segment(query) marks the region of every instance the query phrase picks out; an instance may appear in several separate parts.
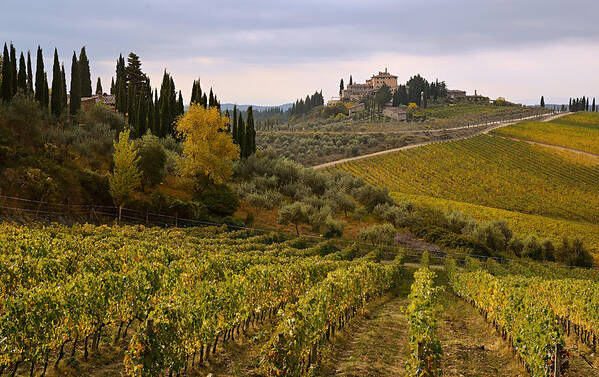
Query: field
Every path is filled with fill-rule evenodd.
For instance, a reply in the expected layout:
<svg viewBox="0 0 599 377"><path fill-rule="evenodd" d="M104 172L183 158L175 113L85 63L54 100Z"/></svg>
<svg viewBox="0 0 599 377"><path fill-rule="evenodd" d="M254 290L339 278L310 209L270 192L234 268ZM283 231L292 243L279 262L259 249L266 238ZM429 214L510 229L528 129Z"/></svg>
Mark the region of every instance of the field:
<svg viewBox="0 0 599 377"><path fill-rule="evenodd" d="M466 261L465 270L456 270L449 260L448 274L439 266L429 266L429 255L423 255L420 266L402 264L403 249L394 259L381 263L379 254L351 245L337 250L328 243L317 243L276 234L253 235L245 231L229 231L223 227L158 229L139 226L110 227L89 225L36 227L0 225L0 309L0 335L4 346L0 352L0 371L15 375L80 376L126 375L131 376L198 375L237 376L416 376L419 369L446 376L473 375L496 376L541 376L541 366L556 355L548 346L561 345L560 358L570 360L569 377L595 375L585 363L597 363L584 344L593 344L599 319L596 307L597 274L547 267L525 262L484 266L477 261ZM468 300L481 293L470 288L480 283L502 285L504 295L476 300L485 317L468 305ZM535 300L511 284L512 279L543 292L544 300ZM572 306L582 299L590 299L591 306ZM566 321L562 315L567 309L576 315ZM500 272L509 270L518 277L505 278ZM520 299L528 303L525 307L511 305ZM517 319L512 323L503 322L504 315ZM548 281L535 276L542 271L548 276ZM587 289L568 290L584 283ZM587 279L583 281L571 280L572 275ZM543 332L533 332L543 322ZM566 329L576 326L576 333Z"/></svg>
<svg viewBox="0 0 599 377"><path fill-rule="evenodd" d="M567 161L552 153L544 152L526 143L485 135L481 135L472 138L444 143L352 161L342 164L340 168L365 178L368 182L386 187L391 191L442 198L519 212L594 223L599 223L599 214L596 209L599 204L599 193L596 187L599 177L599 166L591 167Z"/></svg>
<svg viewBox="0 0 599 377"><path fill-rule="evenodd" d="M589 112L581 112L559 118L550 122L524 122L494 130L493 133L502 136L510 137L555 145L567 147L599 155L599 113Z"/></svg>

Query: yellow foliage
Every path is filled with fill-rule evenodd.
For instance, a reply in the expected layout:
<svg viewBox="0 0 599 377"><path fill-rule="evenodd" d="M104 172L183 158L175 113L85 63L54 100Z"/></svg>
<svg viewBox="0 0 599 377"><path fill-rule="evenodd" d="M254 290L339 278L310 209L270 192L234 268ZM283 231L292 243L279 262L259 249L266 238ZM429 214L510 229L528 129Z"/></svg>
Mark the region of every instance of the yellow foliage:
<svg viewBox="0 0 599 377"><path fill-rule="evenodd" d="M141 180L141 174L137 166L138 158L134 143L129 138L129 130L120 132L118 141L114 141L114 151L113 158L114 164L113 173L109 178L109 189L115 203L120 206L126 204L132 197L136 189L140 186Z"/></svg>
<svg viewBox="0 0 599 377"><path fill-rule="evenodd" d="M226 182L232 175L231 161L239 158L239 147L233 141L228 129L230 122L229 118L221 115L218 109L214 107L207 109L198 104L192 104L187 112L178 119L176 129L178 133L184 140L183 156L179 162L179 172L182 177L193 179L203 176L207 177L215 183L220 184Z"/></svg>
<svg viewBox="0 0 599 377"><path fill-rule="evenodd" d="M408 110L413 110L418 109L418 105L415 103L409 103L408 108Z"/></svg>

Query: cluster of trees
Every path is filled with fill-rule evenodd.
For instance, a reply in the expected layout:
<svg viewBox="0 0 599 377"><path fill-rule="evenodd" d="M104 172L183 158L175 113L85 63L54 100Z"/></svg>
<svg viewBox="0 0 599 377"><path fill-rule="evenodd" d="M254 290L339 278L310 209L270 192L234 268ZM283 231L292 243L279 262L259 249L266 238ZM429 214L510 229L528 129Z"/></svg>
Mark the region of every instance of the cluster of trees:
<svg viewBox="0 0 599 377"><path fill-rule="evenodd" d="M320 92L316 91L313 95L307 95L305 99L301 99L297 100L289 110L290 116L300 116L309 113L313 108L324 105L324 98L322 94L322 89Z"/></svg>
<svg viewBox="0 0 599 377"><path fill-rule="evenodd" d="M204 108L208 108L215 107L220 110L221 106L219 101L213 91L210 87L209 96L202 92L200 83L200 79L198 79L193 81L190 105L196 103L201 104Z"/></svg>
<svg viewBox="0 0 599 377"><path fill-rule="evenodd" d="M172 76L165 69L160 89L152 89L149 78L141 69L141 61L137 55L132 52L128 55L126 64L122 55L118 57L116 68L116 82L111 83L111 93L115 95L115 106L118 111L127 116L128 121L133 133L132 137L140 137L150 130L155 136L164 137L168 135L176 136L174 125L176 119L184 113L184 105L181 90L177 93Z"/></svg>
<svg viewBox="0 0 599 377"><path fill-rule="evenodd" d="M577 111L590 111L594 112L599 111L599 109L596 105L595 98L592 99L592 103L590 102L590 98L584 96L579 98L570 98L568 107L570 111L576 112ZM544 105L544 101L542 105Z"/></svg>
<svg viewBox="0 0 599 377"><path fill-rule="evenodd" d="M225 115L230 119L233 142L240 147L240 158L247 158L256 152L256 136L252 106L248 106L246 120L243 119L243 112L237 110L236 104L233 109L232 115L231 116L227 110Z"/></svg>
<svg viewBox="0 0 599 377"><path fill-rule="evenodd" d="M399 85L397 89L393 94L393 106L407 105L410 103L415 103L420 107L427 107L428 101L430 100L437 101L438 99L447 97L447 87L445 81L434 80L436 81L430 83L419 74L410 78L405 85Z"/></svg>
<svg viewBox="0 0 599 377"><path fill-rule="evenodd" d="M232 172L231 162L239 157L239 149L228 133L229 121L215 106L207 109L198 103L192 103L188 111L176 120L176 130L182 139L181 157L177 164L177 175L185 180L190 186L194 195L201 194L211 185L221 185L230 179ZM161 182L164 177L164 168L167 157L159 138L149 133L134 141L130 139L130 130L124 130L114 142L113 171L109 178L109 190L114 202L119 208L119 222L121 217L121 209L134 200L135 194L140 188L153 186Z"/></svg>
<svg viewBox="0 0 599 377"><path fill-rule="evenodd" d="M15 46L11 43L9 48L5 42L2 59L2 82L0 90L0 98L6 102L10 102L19 91L26 95L33 97L43 109L50 106L51 113L58 117L67 112L67 107L70 115L76 115L79 111L82 97L92 96L90 67L84 46L80 51L79 58L73 51L71 70L70 91L67 91L67 85L64 64L60 64L57 50L55 48L53 61L51 91L48 82L47 75L44 70L43 51L38 45L36 71L34 79L30 52L27 52L27 60L22 51L17 62Z"/></svg>

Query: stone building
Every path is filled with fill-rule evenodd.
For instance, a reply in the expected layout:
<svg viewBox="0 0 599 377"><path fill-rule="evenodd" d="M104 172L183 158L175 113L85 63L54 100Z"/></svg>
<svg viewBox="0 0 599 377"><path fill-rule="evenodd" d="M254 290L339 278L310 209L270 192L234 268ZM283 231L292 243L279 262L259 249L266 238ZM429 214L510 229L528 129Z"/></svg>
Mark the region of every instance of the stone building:
<svg viewBox="0 0 599 377"><path fill-rule="evenodd" d="M355 83L348 85L343 91L341 97L342 100L353 101L358 101L363 97L377 91L379 89L385 84L393 91L398 87L397 80L397 76L390 74L386 68L384 72L380 72L376 75L374 75L363 84Z"/></svg>

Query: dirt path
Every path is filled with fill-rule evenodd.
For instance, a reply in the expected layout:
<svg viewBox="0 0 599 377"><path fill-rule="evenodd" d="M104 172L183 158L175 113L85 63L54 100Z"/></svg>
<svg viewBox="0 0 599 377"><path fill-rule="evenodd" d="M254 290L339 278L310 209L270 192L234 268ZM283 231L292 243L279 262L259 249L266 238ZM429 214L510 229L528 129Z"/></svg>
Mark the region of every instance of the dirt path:
<svg viewBox="0 0 599 377"><path fill-rule="evenodd" d="M356 377L379 376L405 376L405 364L409 355L408 331L407 318L402 309L409 303L407 298L412 280L410 275L410 279L405 279L397 296L390 296L382 300L369 305L366 314L361 318L356 319L335 336L328 350L324 355L315 376L333 376Z"/></svg>
<svg viewBox="0 0 599 377"><path fill-rule="evenodd" d="M445 140L425 142L405 146L353 157L346 158L314 166L312 167L315 169L321 169L333 166L347 162L371 157L404 150L407 150L432 144L458 140L475 136L481 134L485 134L495 129L518 123L524 120L531 120L539 117L536 116L531 116L518 119L497 123L490 126L474 134L461 137L458 137ZM561 113L542 118L544 119L540 120L544 122L553 120L570 113ZM469 126L466 126L449 129L444 129L448 131L469 128L481 127L482 125L473 125ZM483 124L488 125L490 124Z"/></svg>
<svg viewBox="0 0 599 377"><path fill-rule="evenodd" d="M468 377L477 377L490 376L509 377L528 376L527 371L519 365L516 358L509 349L507 343L502 340L491 325L487 324L482 316L471 306L451 293L448 287L445 292L440 293L440 301L443 306L443 311L440 318L438 334L443 350L443 376Z"/></svg>
<svg viewBox="0 0 599 377"><path fill-rule="evenodd" d="M541 142L524 139L514 137L510 137L502 135L493 134L493 136L502 138L510 140L525 142L533 145L537 145L541 146L555 149L563 151L568 151L584 155L591 157L599 157L599 154L594 153L581 150L563 146L555 144Z"/></svg>

